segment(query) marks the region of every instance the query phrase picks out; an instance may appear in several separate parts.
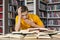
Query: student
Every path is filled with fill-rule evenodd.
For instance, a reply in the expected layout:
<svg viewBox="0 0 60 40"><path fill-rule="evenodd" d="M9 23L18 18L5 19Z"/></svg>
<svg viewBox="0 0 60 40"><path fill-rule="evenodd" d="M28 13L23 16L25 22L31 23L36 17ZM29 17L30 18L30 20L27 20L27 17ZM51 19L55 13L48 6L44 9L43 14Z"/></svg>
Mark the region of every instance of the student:
<svg viewBox="0 0 60 40"><path fill-rule="evenodd" d="M33 28L44 28L45 27L43 23L39 17L37 15L29 13L28 10L29 9L25 6L20 6L18 9L18 15L16 16L15 23L15 31L24 30L24 29Z"/></svg>

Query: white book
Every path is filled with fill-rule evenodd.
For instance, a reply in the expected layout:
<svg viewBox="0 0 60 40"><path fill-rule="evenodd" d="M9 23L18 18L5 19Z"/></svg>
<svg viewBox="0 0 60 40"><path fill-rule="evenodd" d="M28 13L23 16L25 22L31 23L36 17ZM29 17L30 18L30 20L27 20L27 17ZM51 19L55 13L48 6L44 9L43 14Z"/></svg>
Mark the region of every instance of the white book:
<svg viewBox="0 0 60 40"><path fill-rule="evenodd" d="M33 35L27 35L23 38L37 38L36 34L31 34Z"/></svg>
<svg viewBox="0 0 60 40"><path fill-rule="evenodd" d="M52 38L48 35L44 35L42 36L38 36L38 38Z"/></svg>
<svg viewBox="0 0 60 40"><path fill-rule="evenodd" d="M0 35L0 38L23 38L25 36L21 35L17 35L11 34L8 34L4 35Z"/></svg>
<svg viewBox="0 0 60 40"><path fill-rule="evenodd" d="M46 28L30 28L27 30L39 30L37 29L42 30L49 30Z"/></svg>

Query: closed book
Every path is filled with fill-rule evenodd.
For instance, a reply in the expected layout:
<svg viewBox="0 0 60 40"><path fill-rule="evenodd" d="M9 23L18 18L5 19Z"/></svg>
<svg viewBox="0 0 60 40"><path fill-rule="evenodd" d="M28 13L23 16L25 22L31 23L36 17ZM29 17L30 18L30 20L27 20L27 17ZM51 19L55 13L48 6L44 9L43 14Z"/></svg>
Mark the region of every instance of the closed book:
<svg viewBox="0 0 60 40"><path fill-rule="evenodd" d="M0 28L0 32L1 34L3 30L1 29L3 28Z"/></svg>
<svg viewBox="0 0 60 40"><path fill-rule="evenodd" d="M0 21L0 25L1 27L3 23L1 22L3 21Z"/></svg>
<svg viewBox="0 0 60 40"><path fill-rule="evenodd" d="M1 8L0 6L0 12L4 11L3 10L2 6Z"/></svg>
<svg viewBox="0 0 60 40"><path fill-rule="evenodd" d="M3 17L2 13L1 15L0 13L0 19L4 18Z"/></svg>
<svg viewBox="0 0 60 40"><path fill-rule="evenodd" d="M38 37L34 34L30 35L27 35L23 38L36 38Z"/></svg>
<svg viewBox="0 0 60 40"><path fill-rule="evenodd" d="M38 36L38 38L52 38L48 35L41 35L43 36Z"/></svg>
<svg viewBox="0 0 60 40"><path fill-rule="evenodd" d="M2 1L2 0L0 0L0 4L4 3Z"/></svg>

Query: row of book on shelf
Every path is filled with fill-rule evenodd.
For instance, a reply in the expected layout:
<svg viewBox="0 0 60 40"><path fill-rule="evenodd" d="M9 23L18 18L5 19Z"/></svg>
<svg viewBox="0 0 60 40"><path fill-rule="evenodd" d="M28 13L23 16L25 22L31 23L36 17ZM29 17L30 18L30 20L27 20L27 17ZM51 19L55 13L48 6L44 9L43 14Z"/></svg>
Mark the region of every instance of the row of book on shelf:
<svg viewBox="0 0 60 40"><path fill-rule="evenodd" d="M9 3L17 5L18 4L17 0L9 0Z"/></svg>
<svg viewBox="0 0 60 40"><path fill-rule="evenodd" d="M48 12L47 18L48 16L48 18L51 17L55 17L60 18L60 12Z"/></svg>
<svg viewBox="0 0 60 40"><path fill-rule="evenodd" d="M58 5L49 5L47 6L47 10L60 10L60 4Z"/></svg>
<svg viewBox="0 0 60 40"><path fill-rule="evenodd" d="M11 12L13 13L8 13L8 18L11 19L9 18L14 19L15 17L15 13Z"/></svg>
<svg viewBox="0 0 60 40"><path fill-rule="evenodd" d="M39 12L39 17L47 17L47 13L45 12Z"/></svg>
<svg viewBox="0 0 60 40"><path fill-rule="evenodd" d="M43 20L42 20L45 26L47 25L47 20L45 19Z"/></svg>
<svg viewBox="0 0 60 40"><path fill-rule="evenodd" d="M58 2L60 2L60 0L48 0L49 3Z"/></svg>
<svg viewBox="0 0 60 40"><path fill-rule="evenodd" d="M60 27L56 27L50 26L52 27L47 27L48 29L53 30L60 31Z"/></svg>
<svg viewBox="0 0 60 40"><path fill-rule="evenodd" d="M15 22L15 20L8 20L8 24L9 28L10 26L14 26Z"/></svg>
<svg viewBox="0 0 60 40"><path fill-rule="evenodd" d="M42 17L48 17L46 18L55 17L60 18L60 12L47 12L49 13L43 12L39 12L39 16Z"/></svg>
<svg viewBox="0 0 60 40"><path fill-rule="evenodd" d="M25 4L24 0L9 0L9 3L17 5L25 5Z"/></svg>
<svg viewBox="0 0 60 40"><path fill-rule="evenodd" d="M2 15L3 10L3 6L0 6L0 13L1 11L0 15L0 19L4 18L3 17L3 13ZM3 20L0 20L0 27L1 25L0 29L0 33L2 33L3 29L2 31L3 24ZM3 3L3 0L0 0L0 5L4 4Z"/></svg>
<svg viewBox="0 0 60 40"><path fill-rule="evenodd" d="M8 6L8 11L12 12L16 12L17 7L15 6Z"/></svg>
<svg viewBox="0 0 60 40"><path fill-rule="evenodd" d="M48 22L48 25L60 25L60 20L48 20L47 24Z"/></svg>
<svg viewBox="0 0 60 40"><path fill-rule="evenodd" d="M39 9L46 10L46 5L44 5L44 4L39 2L39 6L40 4Z"/></svg>

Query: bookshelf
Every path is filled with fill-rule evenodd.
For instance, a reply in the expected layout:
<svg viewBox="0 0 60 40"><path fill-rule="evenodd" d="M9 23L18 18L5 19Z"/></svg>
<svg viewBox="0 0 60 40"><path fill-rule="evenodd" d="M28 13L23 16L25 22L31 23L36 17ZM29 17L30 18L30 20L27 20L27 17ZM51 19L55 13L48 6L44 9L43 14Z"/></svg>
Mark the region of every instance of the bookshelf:
<svg viewBox="0 0 60 40"><path fill-rule="evenodd" d="M48 0L47 7L47 27L49 27L51 29L60 31L59 28L60 30L60 0ZM52 27L53 27L53 28L52 29Z"/></svg>
<svg viewBox="0 0 60 40"><path fill-rule="evenodd" d="M47 1L45 0L38 0L37 4L38 2L38 13L37 14L43 22L46 28L47 26Z"/></svg>
<svg viewBox="0 0 60 40"><path fill-rule="evenodd" d="M16 11L18 4L16 0L9 0L8 7L8 28L9 32L12 32L14 30L15 22Z"/></svg>
<svg viewBox="0 0 60 40"><path fill-rule="evenodd" d="M8 13L7 15L8 11L8 7L7 9L8 4L8 0L0 0L0 34L4 34L3 35L7 33L8 33ZM7 1L7 2L6 3L6 1Z"/></svg>
<svg viewBox="0 0 60 40"><path fill-rule="evenodd" d="M25 0L25 4L28 8L30 13L32 13L36 14L36 0Z"/></svg>
<svg viewBox="0 0 60 40"><path fill-rule="evenodd" d="M25 1L23 0L9 0L8 9L8 26L9 32L10 32L14 31L15 23L15 18L17 14L17 12L16 11L19 6L24 5L25 5Z"/></svg>
<svg viewBox="0 0 60 40"><path fill-rule="evenodd" d="M26 5L28 7L30 13L34 13L34 14L37 14L43 22L46 27L50 29L55 29L56 30L58 29L59 30L60 29L60 0L15 0L13 1L13 0L11 0L9 1L10 3L8 5L9 5L9 9L8 9L8 26L12 28L9 29L10 30L10 33L12 31L13 28L12 27L14 27L14 24L15 24L16 9L18 8L18 5L20 6L20 5ZM4 6L2 4L0 6ZM2 13L1 11L0 13ZM2 19L0 19L1 21ZM9 9L11 9L9 10ZM13 3L14 2L14 3ZM13 21L14 21L14 22ZM13 22L13 23L12 23Z"/></svg>

